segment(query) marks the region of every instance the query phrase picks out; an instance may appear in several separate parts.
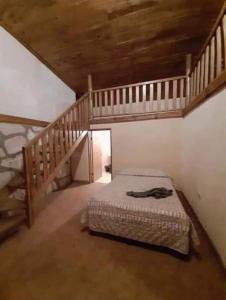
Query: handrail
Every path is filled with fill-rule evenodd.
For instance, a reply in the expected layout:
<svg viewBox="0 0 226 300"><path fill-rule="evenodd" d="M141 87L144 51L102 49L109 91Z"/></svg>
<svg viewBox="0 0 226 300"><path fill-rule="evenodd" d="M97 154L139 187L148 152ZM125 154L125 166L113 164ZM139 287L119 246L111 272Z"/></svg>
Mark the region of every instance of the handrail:
<svg viewBox="0 0 226 300"><path fill-rule="evenodd" d="M145 85L155 83L167 81L181 79L186 78L186 76L185 75L182 75L178 76L171 77L160 79L149 81L142 82L136 83L125 85L119 86L115 86L107 88L93 90L93 92L100 92L112 90L125 88L130 87Z"/></svg>
<svg viewBox="0 0 226 300"><path fill-rule="evenodd" d="M0 114L0 123L5 123L16 124L27 125L39 127L45 127L49 125L49 122L41 120L34 119L21 117L12 115Z"/></svg>
<svg viewBox="0 0 226 300"><path fill-rule="evenodd" d="M188 74L189 82L189 96L186 102L186 106L183 114L186 114L192 110L214 92L226 84L226 2L225 2L221 11L200 53L191 70L190 74Z"/></svg>
<svg viewBox="0 0 226 300"><path fill-rule="evenodd" d="M202 55L216 31L218 26L222 20L226 10L226 2L224 2L223 6L213 26L207 38L204 43L204 44L201 49L201 50L198 55L196 59L193 63L192 65L191 72L191 74L200 59Z"/></svg>
<svg viewBox="0 0 226 300"><path fill-rule="evenodd" d="M24 167L25 169L27 192L26 198L28 221L31 226L33 220L33 214L32 210L33 200L43 193L57 174L62 166L68 159L83 138L86 134L89 127L90 109L90 100L89 93L85 93L79 100L74 103L54 121L50 124L23 147Z"/></svg>

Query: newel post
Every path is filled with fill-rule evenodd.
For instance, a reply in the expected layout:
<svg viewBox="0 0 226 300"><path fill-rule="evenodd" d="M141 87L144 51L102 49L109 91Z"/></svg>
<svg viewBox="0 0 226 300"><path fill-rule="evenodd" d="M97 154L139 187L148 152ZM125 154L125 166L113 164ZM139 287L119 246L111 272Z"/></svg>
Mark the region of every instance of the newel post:
<svg viewBox="0 0 226 300"><path fill-rule="evenodd" d="M88 95L89 99L89 121L92 120L93 116L93 103L92 94L93 96L92 91L93 87L92 86L92 77L90 73L88 76L88 89L89 97Z"/></svg>
<svg viewBox="0 0 226 300"><path fill-rule="evenodd" d="M192 58L191 54L188 54L186 57L186 97L185 106L187 106L189 104L190 100L190 84L191 84L190 80L191 66Z"/></svg>

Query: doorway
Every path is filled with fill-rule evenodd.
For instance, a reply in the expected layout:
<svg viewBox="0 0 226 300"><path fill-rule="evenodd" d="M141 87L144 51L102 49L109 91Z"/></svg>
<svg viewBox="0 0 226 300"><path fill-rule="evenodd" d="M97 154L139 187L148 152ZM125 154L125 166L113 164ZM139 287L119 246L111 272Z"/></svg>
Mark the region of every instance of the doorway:
<svg viewBox="0 0 226 300"><path fill-rule="evenodd" d="M107 129L105 130L92 130L92 154L93 160L92 158L93 164L92 162L93 168L93 182L107 183L111 182L112 176L112 167L111 134L111 130Z"/></svg>

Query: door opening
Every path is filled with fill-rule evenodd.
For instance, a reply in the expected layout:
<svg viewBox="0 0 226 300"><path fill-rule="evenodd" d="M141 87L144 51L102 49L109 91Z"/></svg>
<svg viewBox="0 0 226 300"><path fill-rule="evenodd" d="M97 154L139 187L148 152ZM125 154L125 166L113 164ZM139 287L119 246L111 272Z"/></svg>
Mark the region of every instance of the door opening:
<svg viewBox="0 0 226 300"><path fill-rule="evenodd" d="M93 182L107 183L111 182L112 166L111 140L111 131L109 130L92 130L92 135L93 167Z"/></svg>

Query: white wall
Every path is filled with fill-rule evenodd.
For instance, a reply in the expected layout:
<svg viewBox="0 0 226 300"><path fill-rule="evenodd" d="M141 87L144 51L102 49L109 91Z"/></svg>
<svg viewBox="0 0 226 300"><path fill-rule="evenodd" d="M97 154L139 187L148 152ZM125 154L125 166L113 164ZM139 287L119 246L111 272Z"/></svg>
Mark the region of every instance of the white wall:
<svg viewBox="0 0 226 300"><path fill-rule="evenodd" d="M6 114L49 121L52 121L70 105L75 101L75 93L22 45L6 31L0 26L0 111L1 114Z"/></svg>
<svg viewBox="0 0 226 300"><path fill-rule="evenodd" d="M201 222L213 242L223 261L226 267L226 100L226 89L225 89L207 101L183 119L182 166L183 190Z"/></svg>
<svg viewBox="0 0 226 300"><path fill-rule="evenodd" d="M86 182L89 181L89 157L88 159L89 151L88 153L89 150L88 145L89 147L88 141L88 137L81 142L79 146L76 150L71 157L72 176L73 180L82 181Z"/></svg>
<svg viewBox="0 0 226 300"><path fill-rule="evenodd" d="M97 125L93 125L92 128L112 128L112 154L113 176L119 171L127 167L150 168L154 168L161 169L168 173L174 180L177 185L180 186L181 179L180 172L181 150L181 133L183 118L178 118L176 119L171 119L151 120L135 122L120 123Z"/></svg>

